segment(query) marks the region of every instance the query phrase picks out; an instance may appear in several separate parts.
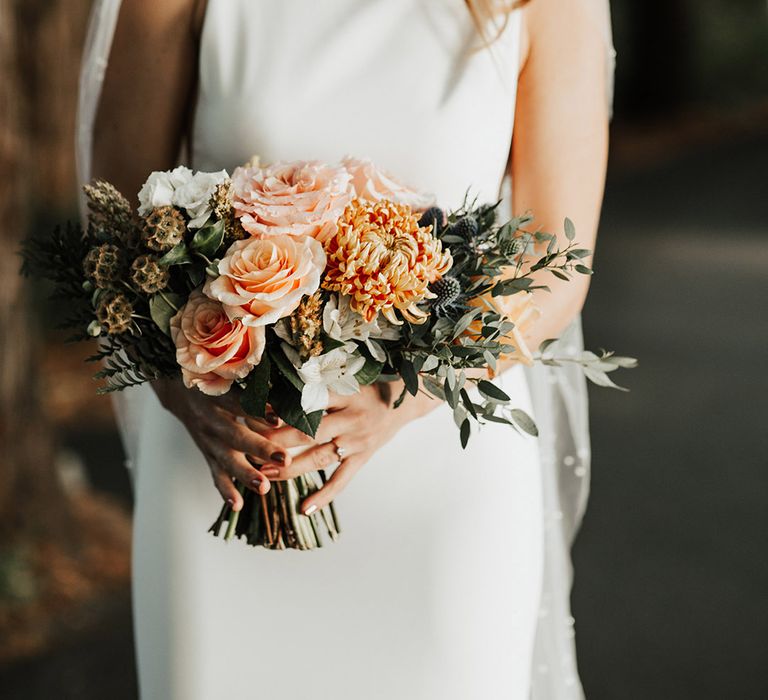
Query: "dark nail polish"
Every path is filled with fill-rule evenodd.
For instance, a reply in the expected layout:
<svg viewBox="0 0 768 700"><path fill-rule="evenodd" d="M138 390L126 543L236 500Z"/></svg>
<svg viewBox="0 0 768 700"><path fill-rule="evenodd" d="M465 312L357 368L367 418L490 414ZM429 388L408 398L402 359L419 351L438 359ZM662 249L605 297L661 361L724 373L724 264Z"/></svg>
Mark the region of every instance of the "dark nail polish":
<svg viewBox="0 0 768 700"><path fill-rule="evenodd" d="M276 426L279 424L279 420L280 420L278 416L274 414L267 414L265 418L267 422L271 424L272 425Z"/></svg>
<svg viewBox="0 0 768 700"><path fill-rule="evenodd" d="M280 464L284 464L285 460L285 456L284 454L279 452L276 452L271 455L271 460L275 462Z"/></svg>

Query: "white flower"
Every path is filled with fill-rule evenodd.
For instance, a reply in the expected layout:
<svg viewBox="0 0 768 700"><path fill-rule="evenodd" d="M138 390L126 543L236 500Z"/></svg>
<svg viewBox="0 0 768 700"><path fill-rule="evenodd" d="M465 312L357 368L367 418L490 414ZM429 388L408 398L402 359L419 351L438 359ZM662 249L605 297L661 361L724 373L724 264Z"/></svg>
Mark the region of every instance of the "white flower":
<svg viewBox="0 0 768 700"><path fill-rule="evenodd" d="M351 308L348 296L332 294L323 309L323 329L328 336L336 340L343 342L354 340L365 343L373 358L382 363L386 357L382 347L374 339L396 340L399 336L399 330L380 315L369 323L358 313Z"/></svg>
<svg viewBox="0 0 768 700"><path fill-rule="evenodd" d="M183 184L175 190L173 197L173 205L185 209L190 219L188 226L191 229L201 228L208 220L212 212L211 199L218 185L225 181L229 177L225 169L217 172L197 172Z"/></svg>
<svg viewBox="0 0 768 700"><path fill-rule="evenodd" d="M138 197L140 205L138 212L142 217L150 213L152 209L172 205L176 189L183 187L193 176L192 171L184 166L180 166L171 171L155 171L151 173L139 192Z"/></svg>
<svg viewBox="0 0 768 700"><path fill-rule="evenodd" d="M351 395L359 391L359 383L354 375L361 370L366 360L356 352L355 343L349 343L342 347L336 348L326 353L312 357L302 364L296 352L290 346L283 344L283 350L297 368L298 375L304 383L301 400L302 409L308 413L328 408L330 391L340 395Z"/></svg>

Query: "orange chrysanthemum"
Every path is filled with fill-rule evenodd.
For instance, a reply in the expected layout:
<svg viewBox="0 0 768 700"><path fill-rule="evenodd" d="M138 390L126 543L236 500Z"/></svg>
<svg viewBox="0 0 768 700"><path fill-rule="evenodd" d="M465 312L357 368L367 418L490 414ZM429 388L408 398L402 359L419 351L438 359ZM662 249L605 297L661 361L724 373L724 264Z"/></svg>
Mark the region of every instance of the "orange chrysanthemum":
<svg viewBox="0 0 768 700"><path fill-rule="evenodd" d="M420 227L410 207L385 200L373 203L355 199L346 208L338 222L336 233L325 242L327 264L323 288L351 296L350 306L370 323L380 311L391 323L401 324L395 312L399 311L405 319L413 323L423 323L429 314L418 308L417 303L433 296L427 287L450 269L452 262L450 252L443 250L441 242L432 235L431 227Z"/></svg>

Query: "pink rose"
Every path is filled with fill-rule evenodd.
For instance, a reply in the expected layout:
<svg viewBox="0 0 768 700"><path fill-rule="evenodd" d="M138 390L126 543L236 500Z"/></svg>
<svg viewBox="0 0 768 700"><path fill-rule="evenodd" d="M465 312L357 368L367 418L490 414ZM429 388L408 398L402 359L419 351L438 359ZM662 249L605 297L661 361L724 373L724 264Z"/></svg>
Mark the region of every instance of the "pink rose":
<svg viewBox="0 0 768 700"><path fill-rule="evenodd" d="M264 168L252 167L240 167L235 170L232 177L234 210L244 229L255 236L292 235L316 236L326 222L335 222L353 197L349 173L342 166L329 166L319 162L297 162L277 163Z"/></svg>
<svg viewBox="0 0 768 700"><path fill-rule="evenodd" d="M221 302L230 319L241 319L246 326L264 326L290 314L298 305L302 297L313 293L318 289L321 276L325 268L326 258L322 245L316 240L307 236L272 235L268 237L244 239L233 244L218 265L219 277L206 282L204 291L208 296Z"/></svg>
<svg viewBox="0 0 768 700"><path fill-rule="evenodd" d="M209 298L199 291L193 291L185 305L171 320L171 335L176 348L176 360L181 367L184 384L189 388L196 387L207 395L223 395L229 390L234 380L244 378L261 359L265 345L265 332L263 327L247 327L240 322L229 320L221 304Z"/></svg>
<svg viewBox="0 0 768 700"><path fill-rule="evenodd" d="M371 160L347 157L341 162L352 177L352 183L358 198L374 202L382 200L389 200L399 204L410 206L414 211L425 210L434 204L434 196L419 192L403 184L384 171L379 169Z"/></svg>

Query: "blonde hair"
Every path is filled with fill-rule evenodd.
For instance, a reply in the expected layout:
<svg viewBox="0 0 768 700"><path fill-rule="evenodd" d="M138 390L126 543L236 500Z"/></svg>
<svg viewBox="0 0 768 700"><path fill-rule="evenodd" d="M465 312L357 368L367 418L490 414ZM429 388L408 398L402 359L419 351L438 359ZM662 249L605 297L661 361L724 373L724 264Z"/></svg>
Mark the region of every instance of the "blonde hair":
<svg viewBox="0 0 768 700"><path fill-rule="evenodd" d="M499 38L505 29L511 12L526 4L530 0L465 0L474 23L484 43L489 45Z"/></svg>

